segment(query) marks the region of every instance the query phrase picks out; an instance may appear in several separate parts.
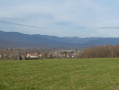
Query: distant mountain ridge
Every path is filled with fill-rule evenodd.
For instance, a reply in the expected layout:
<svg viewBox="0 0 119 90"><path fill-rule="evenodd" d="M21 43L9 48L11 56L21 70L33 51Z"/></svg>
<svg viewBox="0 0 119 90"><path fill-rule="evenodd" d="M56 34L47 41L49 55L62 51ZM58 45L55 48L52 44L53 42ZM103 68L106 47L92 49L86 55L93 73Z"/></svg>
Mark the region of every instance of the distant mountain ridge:
<svg viewBox="0 0 119 90"><path fill-rule="evenodd" d="M87 38L71 37L63 37L51 36L45 35L35 34L31 35L27 34L23 34L18 32L8 32L0 31L0 48L38 48L42 47L51 48L83 48L93 46L99 45L103 45L110 44L115 45L119 43L119 38L101 38L103 37L95 38Z"/></svg>

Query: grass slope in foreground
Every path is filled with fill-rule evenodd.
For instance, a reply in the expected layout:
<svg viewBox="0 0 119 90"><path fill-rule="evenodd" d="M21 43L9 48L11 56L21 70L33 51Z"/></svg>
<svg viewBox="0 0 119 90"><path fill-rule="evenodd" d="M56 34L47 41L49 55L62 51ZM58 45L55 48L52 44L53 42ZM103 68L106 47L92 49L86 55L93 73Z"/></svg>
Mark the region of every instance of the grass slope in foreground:
<svg viewBox="0 0 119 90"><path fill-rule="evenodd" d="M119 90L119 59L75 59L69 60L63 59L65 60L43 60L23 61L0 61L0 90Z"/></svg>

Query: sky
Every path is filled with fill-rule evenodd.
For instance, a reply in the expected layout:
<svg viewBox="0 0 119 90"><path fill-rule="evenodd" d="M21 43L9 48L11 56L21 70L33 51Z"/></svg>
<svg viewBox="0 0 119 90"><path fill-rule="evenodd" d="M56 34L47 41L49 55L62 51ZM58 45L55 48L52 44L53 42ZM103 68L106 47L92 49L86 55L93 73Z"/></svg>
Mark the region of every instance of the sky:
<svg viewBox="0 0 119 90"><path fill-rule="evenodd" d="M119 37L119 0L0 0L0 29L1 31L14 32L19 32L27 34L33 34L50 35L62 37ZM28 27L30 26L35 26L33 27ZM17 25L13 24L16 23ZM8 23L3 23L6 22Z"/></svg>

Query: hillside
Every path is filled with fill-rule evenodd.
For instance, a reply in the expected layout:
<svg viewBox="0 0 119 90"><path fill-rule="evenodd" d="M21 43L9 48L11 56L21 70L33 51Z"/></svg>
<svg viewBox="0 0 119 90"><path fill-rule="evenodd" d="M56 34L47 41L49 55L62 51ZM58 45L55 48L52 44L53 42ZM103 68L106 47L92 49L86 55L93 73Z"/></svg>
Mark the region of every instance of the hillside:
<svg viewBox="0 0 119 90"><path fill-rule="evenodd" d="M37 48L41 47L54 48L82 48L98 45L103 45L110 44L115 45L119 43L119 38L87 38L71 37L64 37L50 36L46 35L34 34L35 35L24 34L16 32L6 32L0 31L0 47L3 48L12 48L10 47L19 48Z"/></svg>

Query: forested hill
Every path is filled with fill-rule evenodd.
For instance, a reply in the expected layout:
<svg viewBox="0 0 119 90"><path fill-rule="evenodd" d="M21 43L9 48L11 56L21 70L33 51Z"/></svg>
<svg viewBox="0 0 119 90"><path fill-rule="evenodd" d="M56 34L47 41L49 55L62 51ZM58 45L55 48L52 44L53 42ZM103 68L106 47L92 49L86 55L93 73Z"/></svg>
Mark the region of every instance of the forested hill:
<svg viewBox="0 0 119 90"><path fill-rule="evenodd" d="M53 48L83 48L92 46L101 45L105 45L110 44L115 45L119 43L119 38L78 38L81 36L77 37L64 37L50 36L46 35L34 34L35 35L24 34L16 32L6 32L0 31L0 48L38 48L42 47Z"/></svg>

